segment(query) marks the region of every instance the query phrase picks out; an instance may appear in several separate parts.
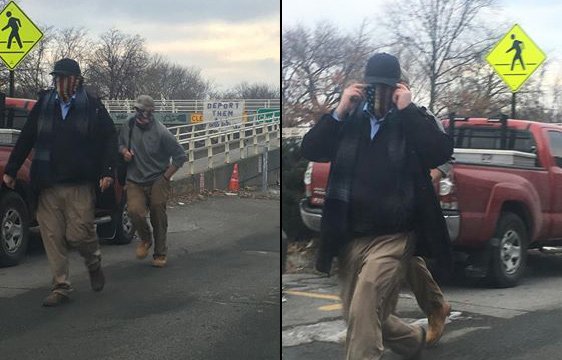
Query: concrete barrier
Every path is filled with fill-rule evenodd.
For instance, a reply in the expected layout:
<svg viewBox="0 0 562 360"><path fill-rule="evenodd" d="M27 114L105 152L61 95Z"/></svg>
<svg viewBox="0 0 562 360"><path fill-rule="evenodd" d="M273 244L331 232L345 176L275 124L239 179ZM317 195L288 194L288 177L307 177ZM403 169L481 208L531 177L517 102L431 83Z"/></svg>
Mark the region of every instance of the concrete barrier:
<svg viewBox="0 0 562 360"><path fill-rule="evenodd" d="M239 179L240 187L249 186L256 186L261 189L262 181L262 153L248 158L238 160L239 172ZM229 181L234 167L234 163L230 163L210 169L202 173L204 178L204 186L205 190L227 190ZM180 178L174 178L172 185L174 193L197 193L201 192L201 174L195 174L193 175L187 175ZM278 148L268 151L268 161L267 167L268 171L268 185L276 184L280 178L281 150Z"/></svg>

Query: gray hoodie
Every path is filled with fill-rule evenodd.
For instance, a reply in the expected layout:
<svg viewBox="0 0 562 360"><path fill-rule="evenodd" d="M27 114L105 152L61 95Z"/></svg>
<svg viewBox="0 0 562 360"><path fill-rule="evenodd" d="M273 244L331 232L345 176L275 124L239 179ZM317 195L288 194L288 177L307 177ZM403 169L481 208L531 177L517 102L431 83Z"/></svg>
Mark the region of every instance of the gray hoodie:
<svg viewBox="0 0 562 360"><path fill-rule="evenodd" d="M130 119L122 126L119 137L119 153L125 148L129 148L133 152L134 156L127 168L127 180L135 183L144 185L152 183L163 175L170 163L179 168L185 163L187 156L184 149L178 142L174 135L162 124L158 121L154 119L147 129L142 129L136 126L133 119L132 126L131 142L128 147L129 127Z"/></svg>

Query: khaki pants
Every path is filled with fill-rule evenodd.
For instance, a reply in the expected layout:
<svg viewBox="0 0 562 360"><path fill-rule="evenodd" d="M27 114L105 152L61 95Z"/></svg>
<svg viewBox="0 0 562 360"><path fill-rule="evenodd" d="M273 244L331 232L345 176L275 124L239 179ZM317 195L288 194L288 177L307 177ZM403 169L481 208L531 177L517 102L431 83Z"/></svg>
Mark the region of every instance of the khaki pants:
<svg viewBox="0 0 562 360"><path fill-rule="evenodd" d="M40 228L41 235L53 277L53 291L68 295L72 290L69 278L68 250L74 248L78 249L79 253L85 259L85 263L89 271L95 270L100 266L101 254L94 224L95 210L95 191L92 185L59 185L41 191L38 201L37 218Z"/></svg>
<svg viewBox="0 0 562 360"><path fill-rule="evenodd" d="M446 303L442 292L429 271L423 258L419 257L412 257L407 267L406 274L406 282L414 294L418 305L427 316L444 307Z"/></svg>
<svg viewBox="0 0 562 360"><path fill-rule="evenodd" d="M372 360L381 359L385 345L396 353L406 357L413 355L421 345L423 333L421 327L409 325L393 314L398 300L399 292L406 268L411 258L411 235L406 233L375 237L364 237L353 240L343 252L340 258L341 269L343 314L348 324L346 344L346 360Z"/></svg>
<svg viewBox="0 0 562 360"><path fill-rule="evenodd" d="M142 241L147 241L152 243L152 235L154 235L155 248L154 249L154 257L167 254L166 236L168 224L166 210L166 205L171 193L171 187L170 182L161 177L150 185L139 185L127 180L127 202L128 212L132 223ZM150 211L150 220L152 227L152 232L146 218Z"/></svg>

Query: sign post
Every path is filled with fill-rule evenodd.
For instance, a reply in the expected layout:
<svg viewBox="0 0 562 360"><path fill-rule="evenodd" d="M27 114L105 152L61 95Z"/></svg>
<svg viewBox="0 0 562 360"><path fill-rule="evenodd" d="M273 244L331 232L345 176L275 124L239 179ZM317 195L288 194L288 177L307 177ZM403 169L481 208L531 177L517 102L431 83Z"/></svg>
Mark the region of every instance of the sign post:
<svg viewBox="0 0 562 360"><path fill-rule="evenodd" d="M516 93L535 71L544 61L547 57L544 53L523 30L520 26L516 24L498 42L486 57L486 61L493 67L496 72L512 92L511 113L511 118L515 118L516 114Z"/></svg>

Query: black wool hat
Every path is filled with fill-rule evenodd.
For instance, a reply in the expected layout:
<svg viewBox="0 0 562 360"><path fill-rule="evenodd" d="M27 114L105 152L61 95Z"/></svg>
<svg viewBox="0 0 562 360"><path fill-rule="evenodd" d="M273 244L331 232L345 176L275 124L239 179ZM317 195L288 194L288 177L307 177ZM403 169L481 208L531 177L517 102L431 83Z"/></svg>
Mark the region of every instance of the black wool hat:
<svg viewBox="0 0 562 360"><path fill-rule="evenodd" d="M81 76L81 71L78 63L74 60L67 58L63 58L55 63L54 70L49 74L54 75L72 75Z"/></svg>
<svg viewBox="0 0 562 360"><path fill-rule="evenodd" d="M401 71L398 59L394 56L387 53L377 53L369 58L366 66L364 80L366 83L371 84L382 83L394 87L401 80Z"/></svg>

